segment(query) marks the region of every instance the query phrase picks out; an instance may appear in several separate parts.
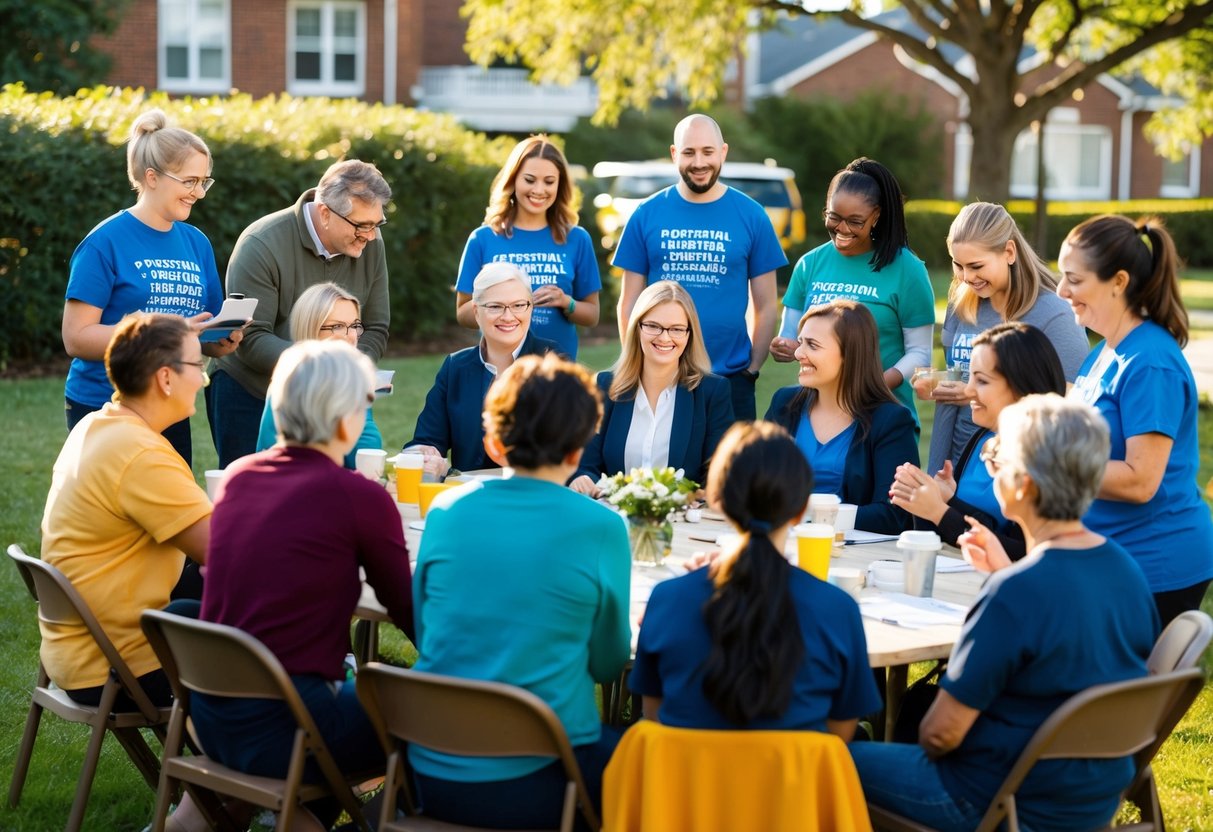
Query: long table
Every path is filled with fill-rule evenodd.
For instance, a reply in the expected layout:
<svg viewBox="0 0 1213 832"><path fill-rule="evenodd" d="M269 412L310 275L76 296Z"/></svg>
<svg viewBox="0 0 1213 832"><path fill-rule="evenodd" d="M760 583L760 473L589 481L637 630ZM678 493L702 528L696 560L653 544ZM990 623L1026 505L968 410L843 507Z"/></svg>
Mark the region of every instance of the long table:
<svg viewBox="0 0 1213 832"><path fill-rule="evenodd" d="M886 669L886 709L885 736L891 736L892 725L907 683L909 665L915 662L947 658L959 635L960 623L911 629L864 616L863 620L871 667ZM720 535L733 531L728 524L710 512L703 512L705 518L695 524L680 520L673 523L675 532L671 554L661 567L634 565L632 570L631 619L634 640L652 588L659 582L685 573L687 563L696 553L716 549L714 542ZM875 560L902 560L894 541L851 544L833 549L830 567L849 567L865 570ZM967 606L973 601L985 577L980 573L970 571L953 573L937 572L933 597ZM416 559L423 531L416 529L420 515L416 504L398 504L410 557ZM355 615L370 622L389 621L386 611L366 584ZM869 586L861 591L861 598L877 596L882 591ZM372 634L366 648L373 653L376 642ZM945 547L943 554L958 557L956 549ZM796 542L789 539L789 553Z"/></svg>

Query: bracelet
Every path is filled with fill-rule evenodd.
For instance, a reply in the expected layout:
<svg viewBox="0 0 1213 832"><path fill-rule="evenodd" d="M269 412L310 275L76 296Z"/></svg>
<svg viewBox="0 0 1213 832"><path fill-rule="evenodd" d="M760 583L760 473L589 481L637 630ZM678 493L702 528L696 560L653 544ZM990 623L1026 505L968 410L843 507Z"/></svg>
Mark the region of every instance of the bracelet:
<svg viewBox="0 0 1213 832"><path fill-rule="evenodd" d="M565 312L566 317L570 316L573 314L576 307L576 300L570 296L570 301L567 308Z"/></svg>

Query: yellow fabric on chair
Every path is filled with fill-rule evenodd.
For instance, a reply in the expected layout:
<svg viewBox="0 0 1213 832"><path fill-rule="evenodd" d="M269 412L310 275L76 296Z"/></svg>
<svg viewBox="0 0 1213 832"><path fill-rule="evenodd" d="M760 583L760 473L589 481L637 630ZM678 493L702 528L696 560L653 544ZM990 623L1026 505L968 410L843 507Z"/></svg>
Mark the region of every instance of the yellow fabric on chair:
<svg viewBox="0 0 1213 832"><path fill-rule="evenodd" d="M808 731L727 731L672 728L644 719L626 731L605 772L603 790L603 832L678 832L682 830L698 832L759 832L841 832L871 829L864 797L852 759L844 742L834 735Z"/></svg>

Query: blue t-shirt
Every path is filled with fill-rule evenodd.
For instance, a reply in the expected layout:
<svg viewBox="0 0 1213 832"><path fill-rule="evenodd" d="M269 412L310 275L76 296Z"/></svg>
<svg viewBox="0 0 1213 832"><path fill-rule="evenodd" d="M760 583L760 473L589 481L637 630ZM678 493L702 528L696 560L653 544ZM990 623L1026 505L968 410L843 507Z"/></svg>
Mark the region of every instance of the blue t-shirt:
<svg viewBox="0 0 1213 832"><path fill-rule="evenodd" d="M981 712L958 748L938 759L940 777L950 795L963 797L975 806L987 806L1036 729L1070 696L1092 686L1146 676L1145 663L1159 631L1159 617L1142 572L1123 548L1110 540L1091 549L1046 549L993 574L979 593L951 655L941 686L962 704ZM1024 825L1036 831L1089 829L1107 822L1118 805L1120 792L1134 775L1131 758L1108 760L1048 760L1037 762L1017 792L1017 807Z"/></svg>
<svg viewBox="0 0 1213 832"><path fill-rule="evenodd" d="M795 267L783 300L784 307L803 311L839 298L850 299L863 303L873 314L878 328L882 369L889 370L906 354L903 329L933 325L935 320L934 295L924 262L904 247L892 262L879 271L873 271L869 263L870 253L852 256L842 255L830 241L804 255ZM917 419L913 392L907 376L893 392ZM796 338L798 333L781 332L782 336Z"/></svg>
<svg viewBox="0 0 1213 832"><path fill-rule="evenodd" d="M629 616L631 557L626 524L616 512L553 482L516 476L465 485L438 495L429 510L413 576L417 670L522 686L548 703L560 719L574 747L598 741L601 728L593 683L617 678L625 666L632 646ZM471 758L447 755L410 743L409 757L416 771L428 776L462 783L510 779L529 774L552 762L542 757Z"/></svg>
<svg viewBox="0 0 1213 832"><path fill-rule="evenodd" d="M880 710L881 701L869 663L864 631L857 603L845 592L789 565L789 587L806 653L794 679L793 693L788 710L778 718L763 718L743 727L754 730L826 730L826 719L847 720ZM635 661L627 684L634 693L663 698L659 716L661 723L678 727L709 729L738 729L704 698L701 668L711 652L711 642L702 609L715 590L706 568L655 585L648 603L640 631Z"/></svg>
<svg viewBox="0 0 1213 832"><path fill-rule="evenodd" d="M193 316L203 312L218 313L224 296L211 244L203 233L183 222L175 222L167 232L153 229L124 209L103 221L78 245L71 259L66 299L79 301L101 309L100 324L115 325L126 315L137 311ZM97 408L110 401L113 391L102 362L74 358L70 366L65 389L66 398Z"/></svg>
<svg viewBox="0 0 1213 832"><path fill-rule="evenodd" d="M809 418L810 409L805 407L797 427L795 438L796 443L808 461L813 474L813 489L815 493L830 493L841 495L847 456L856 427L854 420L847 428L823 444L818 441Z"/></svg>
<svg viewBox="0 0 1213 832"><path fill-rule="evenodd" d="M693 298L714 374L730 376L748 368L751 358L751 343L746 326L746 313L749 301L749 281L788 264L767 213L756 201L730 186L721 198L708 203L692 203L683 198L673 185L644 200L628 220L612 262L615 267L646 276L647 285L667 279L680 283Z"/></svg>
<svg viewBox="0 0 1213 832"><path fill-rule="evenodd" d="M956 498L984 512L994 518L999 518L999 532L1008 525L994 492L994 483L980 455L985 445L994 434L988 432L973 449L957 483Z"/></svg>
<svg viewBox="0 0 1213 832"><path fill-rule="evenodd" d="M1174 442L1159 489L1144 505L1097 498L1083 519L1088 527L1115 540L1137 560L1155 594L1185 588L1213 577L1213 520L1196 484L1199 463L1197 414L1198 396L1192 372L1175 339L1158 324L1146 320L1127 335L1119 345L1101 358L1106 342L1096 345L1080 371L1069 396L1095 406L1107 420L1111 435L1111 460L1125 460L1127 438L1154 432L1170 437Z"/></svg>
<svg viewBox="0 0 1213 832"><path fill-rule="evenodd" d="M527 272L532 282L532 290L553 283L576 301L601 290L600 272L590 236L584 228L577 226L570 229L565 244L556 244L550 229L528 230L515 228L509 238L497 234L489 226L481 226L469 236L460 263L456 290L471 296L475 278L483 266L489 262L502 261L513 263ZM551 307L537 307L532 310L531 332L540 337L554 341L560 345L560 351L571 359L576 360L578 344L576 326L565 317L562 310Z"/></svg>

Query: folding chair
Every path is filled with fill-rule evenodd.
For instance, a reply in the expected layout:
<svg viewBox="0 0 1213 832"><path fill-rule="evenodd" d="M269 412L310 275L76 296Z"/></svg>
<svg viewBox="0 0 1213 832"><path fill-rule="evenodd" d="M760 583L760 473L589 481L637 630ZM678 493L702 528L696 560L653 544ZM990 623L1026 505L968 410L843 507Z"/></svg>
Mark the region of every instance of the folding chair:
<svg viewBox="0 0 1213 832"><path fill-rule="evenodd" d="M280 662L262 642L237 628L190 619L150 609L141 616L142 627L170 680L175 698L168 729L152 826L153 832L163 832L169 803L180 782L231 797L278 812L277 830L287 830L299 805L332 794L361 831L370 832L359 802L333 758L312 717ZM255 776L227 767L201 754L183 755L185 725L189 716L191 691L225 697L282 700L297 723L287 775L283 778ZM324 784L302 783L308 757L314 760L324 777ZM365 775L350 779L358 783L366 779Z"/></svg>
<svg viewBox="0 0 1213 832"><path fill-rule="evenodd" d="M148 746L139 729L150 728L163 743L170 710L153 704L87 605L67 578L54 566L26 555L19 545L13 544L7 551L38 605L39 619L52 624L84 626L109 664L110 670L97 707L77 703L50 681L44 666L39 659L36 681L10 785L8 801L13 808L18 804L26 778L43 711L48 710L67 721L91 726L91 731L67 824L66 832L75 832L81 828L106 732L112 732L147 783L155 790L159 777L159 759ZM114 712L115 703L122 692L135 704L135 711Z"/></svg>
<svg viewBox="0 0 1213 832"><path fill-rule="evenodd" d="M383 832L454 832L474 829L427 818L417 813L406 778L405 743L414 742L440 752L466 756L543 756L561 759L567 777L560 832L571 832L578 805L591 830L601 828L563 725L550 706L529 691L502 683L469 680L401 669L371 661L357 675L357 692L389 755L379 830ZM404 791L407 817L396 821L397 792Z"/></svg>
<svg viewBox="0 0 1213 832"><path fill-rule="evenodd" d="M1205 681L1200 669L1192 668L1117 683L1095 686L1074 695L1055 711L1037 730L1003 782L975 831L992 832L1004 823L1008 832L1019 832L1015 793L1036 762L1045 759L1109 759L1133 755L1139 769L1150 762L1138 753L1147 750L1156 751L1179 718L1199 695ZM930 828L869 803L869 810L875 829L891 832L932 832ZM1141 823L1119 828L1142 832L1159 828L1155 822L1145 820Z"/></svg>

